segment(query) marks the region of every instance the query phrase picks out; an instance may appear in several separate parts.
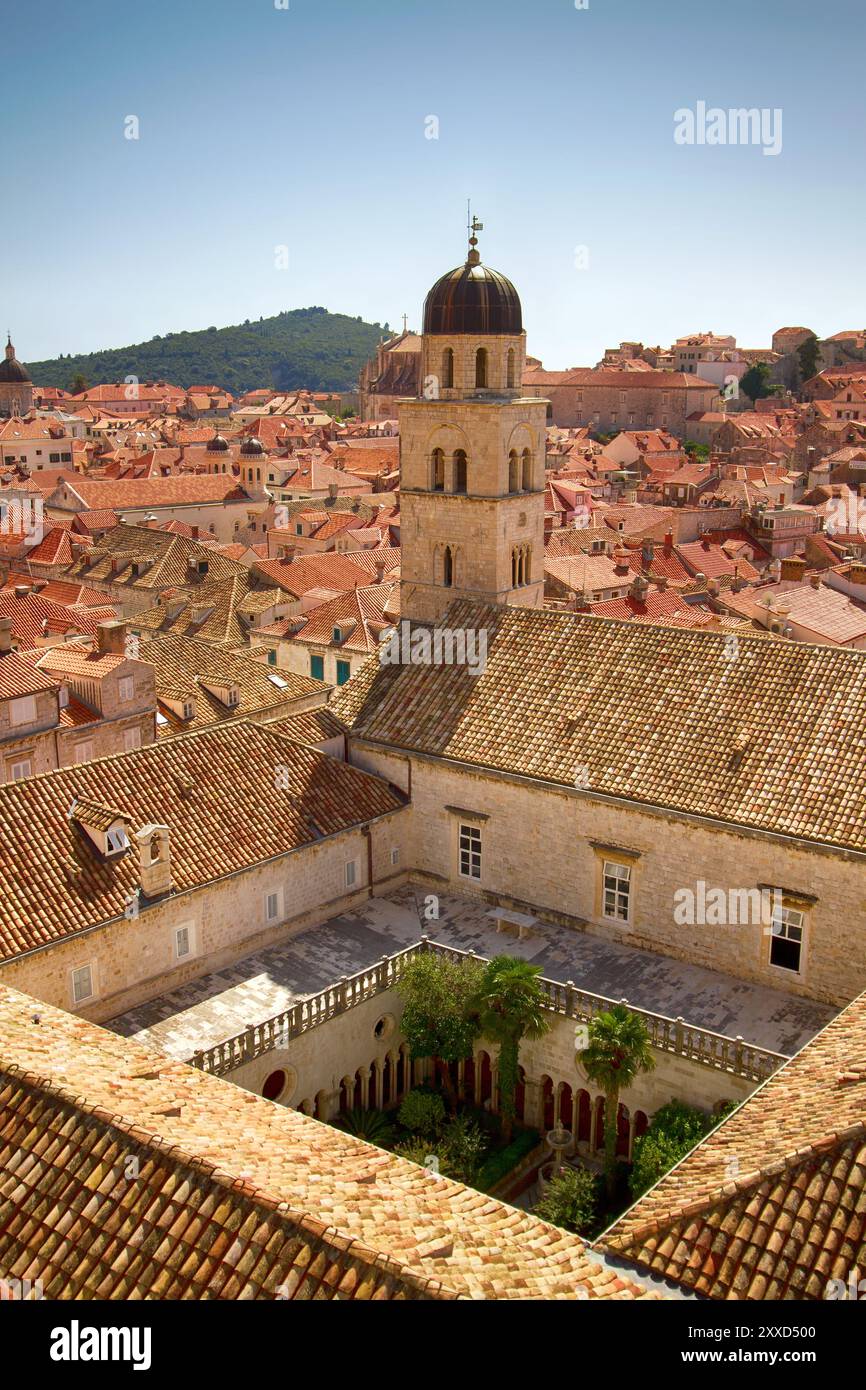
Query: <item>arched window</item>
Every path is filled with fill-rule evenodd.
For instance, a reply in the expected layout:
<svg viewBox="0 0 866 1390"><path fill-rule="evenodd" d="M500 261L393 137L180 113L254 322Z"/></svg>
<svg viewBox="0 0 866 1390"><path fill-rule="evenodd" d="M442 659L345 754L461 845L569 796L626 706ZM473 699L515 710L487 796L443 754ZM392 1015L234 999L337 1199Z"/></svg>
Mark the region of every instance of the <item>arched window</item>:
<svg viewBox="0 0 866 1390"><path fill-rule="evenodd" d="M515 356L513 348L509 348L506 361L506 378L507 388L513 389L515 385Z"/></svg>
<svg viewBox="0 0 866 1390"><path fill-rule="evenodd" d="M454 355L453 350L449 347L444 350L442 361L442 384L443 388L452 388L454 384Z"/></svg>
<svg viewBox="0 0 866 1390"><path fill-rule="evenodd" d="M530 491L532 487L532 460L530 451L527 447L522 454L522 487L524 491Z"/></svg>
<svg viewBox="0 0 866 1390"><path fill-rule="evenodd" d="M518 455L516 450L511 450L509 454L509 492L514 493L518 492L520 488L520 471Z"/></svg>
<svg viewBox="0 0 866 1390"><path fill-rule="evenodd" d="M523 574L522 583L528 585L531 581L531 549L527 544L523 551Z"/></svg>
<svg viewBox="0 0 866 1390"><path fill-rule="evenodd" d="M434 491L443 491L445 483L445 466L444 453L442 449L437 448L432 451L431 460L431 489Z"/></svg>
<svg viewBox="0 0 866 1390"><path fill-rule="evenodd" d="M453 583L454 565L452 548L446 545L444 553L443 576L443 583L445 587L451 587Z"/></svg>
<svg viewBox="0 0 866 1390"><path fill-rule="evenodd" d="M455 450L453 457L453 464L454 474L453 489L455 493L466 493L467 489L467 457L464 450Z"/></svg>
<svg viewBox="0 0 866 1390"><path fill-rule="evenodd" d="M518 552L516 547L512 551L511 561L512 575L512 588L516 588L518 585Z"/></svg>
<svg viewBox="0 0 866 1390"><path fill-rule="evenodd" d="M476 353L476 363L475 382L476 388L486 388L488 383L488 356L486 348L480 347Z"/></svg>

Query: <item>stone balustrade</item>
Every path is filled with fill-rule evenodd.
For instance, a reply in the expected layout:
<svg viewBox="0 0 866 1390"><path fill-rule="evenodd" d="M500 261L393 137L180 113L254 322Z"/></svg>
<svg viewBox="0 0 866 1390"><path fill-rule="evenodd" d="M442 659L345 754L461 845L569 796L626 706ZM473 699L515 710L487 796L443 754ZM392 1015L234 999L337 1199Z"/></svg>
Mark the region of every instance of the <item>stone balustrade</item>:
<svg viewBox="0 0 866 1390"><path fill-rule="evenodd" d="M353 1007L396 986L407 962L424 952L432 952L453 959L484 959L471 953L436 943L423 936L420 941L333 985L261 1023L250 1024L244 1031L205 1050L198 1050L188 1062L196 1068L222 1076L275 1049L287 1047L290 1041ZM564 983L542 977L540 982L546 997L546 1007L555 1014L583 1022L621 1002L644 1020L653 1048L662 1053L674 1054L722 1072L760 1084L787 1060L786 1056L707 1029L630 1005L627 1000L615 1000L577 988L571 981Z"/></svg>

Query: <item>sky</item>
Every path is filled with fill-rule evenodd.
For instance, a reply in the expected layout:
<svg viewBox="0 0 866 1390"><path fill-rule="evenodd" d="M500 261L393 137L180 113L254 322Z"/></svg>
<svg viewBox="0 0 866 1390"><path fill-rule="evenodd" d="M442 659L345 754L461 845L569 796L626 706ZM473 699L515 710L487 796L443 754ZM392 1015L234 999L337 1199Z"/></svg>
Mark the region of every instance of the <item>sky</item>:
<svg viewBox="0 0 866 1390"><path fill-rule="evenodd" d="M422 299L437 277L466 258L466 200L485 225L478 244L484 261L512 278L522 298L528 350L551 369L593 364L622 339L665 344L698 329L734 334L742 347L765 346L781 325L808 326L820 336L866 325L866 188L862 163L866 132L866 2L857 0L441 0L152 0L136 5L110 0L0 0L4 124L0 258L0 328L9 328L22 361L135 343L166 332L220 326L313 304L375 322L420 327ZM739 107L764 111L765 132L746 142L727 113Z"/></svg>

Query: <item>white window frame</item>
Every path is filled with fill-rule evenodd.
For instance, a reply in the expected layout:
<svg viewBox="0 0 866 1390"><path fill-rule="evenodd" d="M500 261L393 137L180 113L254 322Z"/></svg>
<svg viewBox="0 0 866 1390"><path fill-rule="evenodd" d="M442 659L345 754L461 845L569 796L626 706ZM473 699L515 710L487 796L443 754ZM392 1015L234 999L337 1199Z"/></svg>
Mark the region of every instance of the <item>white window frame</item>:
<svg viewBox="0 0 866 1390"><path fill-rule="evenodd" d="M283 915L283 896L281 888L276 888L271 890L264 895L264 909L265 919L268 924L273 924L280 921ZM273 913L271 911L271 903L272 899L275 905Z"/></svg>
<svg viewBox="0 0 866 1390"><path fill-rule="evenodd" d="M772 924L769 931L768 963L771 969L783 972L787 977L803 975L804 970L806 939L806 914L803 908L783 905L774 911ZM775 940L783 940L799 946L797 967L793 968L779 963L773 960L773 944ZM780 932L775 930L777 923L781 928Z"/></svg>
<svg viewBox="0 0 866 1390"><path fill-rule="evenodd" d="M32 775L32 756L19 756L9 761L7 765L7 780L12 781L17 781L24 780ZM17 769L22 769L26 767L26 771L17 772Z"/></svg>
<svg viewBox="0 0 866 1390"><path fill-rule="evenodd" d="M618 923L627 923L631 920L632 888L631 866L618 861L605 859L602 865L602 915L605 920ZM612 910L608 911L609 903Z"/></svg>
<svg viewBox="0 0 866 1390"><path fill-rule="evenodd" d="M135 684L134 677L130 675L126 675L119 678L118 685L118 697L121 702L127 703L133 700L135 696Z"/></svg>
<svg viewBox="0 0 866 1390"><path fill-rule="evenodd" d="M88 962L69 970L70 990L70 996L73 1007L92 1001L97 998L96 969L94 963ZM81 976L84 972L88 973L90 989L88 993L79 995L77 987L77 977Z"/></svg>
<svg viewBox="0 0 866 1390"><path fill-rule="evenodd" d="M479 826L461 822L458 828L458 872L460 877L475 882L481 881L483 843L481 830Z"/></svg>
<svg viewBox="0 0 866 1390"><path fill-rule="evenodd" d="M197 954L196 928L194 922L190 921L173 928L173 948L175 961L184 961L193 957ZM186 933L188 949L184 953L179 950L181 933Z"/></svg>
<svg viewBox="0 0 866 1390"><path fill-rule="evenodd" d="M346 861L344 869L345 887L350 889L358 886L358 861L355 859Z"/></svg>
<svg viewBox="0 0 866 1390"><path fill-rule="evenodd" d="M12 699L9 706L10 714L10 723L15 726L36 722L38 712L36 696L31 694Z"/></svg>

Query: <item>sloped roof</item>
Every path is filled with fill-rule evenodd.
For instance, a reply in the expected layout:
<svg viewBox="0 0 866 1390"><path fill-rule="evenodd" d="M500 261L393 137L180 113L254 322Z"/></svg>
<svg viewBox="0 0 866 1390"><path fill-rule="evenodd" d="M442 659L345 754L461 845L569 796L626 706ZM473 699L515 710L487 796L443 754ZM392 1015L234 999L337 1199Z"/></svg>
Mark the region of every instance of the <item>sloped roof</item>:
<svg viewBox="0 0 866 1390"><path fill-rule="evenodd" d="M411 1298L632 1299L660 1297L590 1253L582 1240L529 1215L306 1116L4 987L0 989L0 1275L42 1280L46 1298L157 1299L366 1299ZM136 1176L126 1177L130 1157L138 1160Z"/></svg>
<svg viewBox="0 0 866 1390"><path fill-rule="evenodd" d="M492 606L465 600L452 603L441 626L487 633L486 669L477 675L465 664L380 665L375 655L337 695L330 708L359 736L394 746L573 787L578 768L587 768L593 792L825 844L866 851L863 790L866 776L866 651L741 637L738 660L722 660L723 635L556 612Z"/></svg>
<svg viewBox="0 0 866 1390"><path fill-rule="evenodd" d="M659 1182L603 1235L600 1244L700 1293L717 1298L782 1299L825 1299L830 1278L847 1281L852 1270L866 1268L866 995L862 994Z"/></svg>

